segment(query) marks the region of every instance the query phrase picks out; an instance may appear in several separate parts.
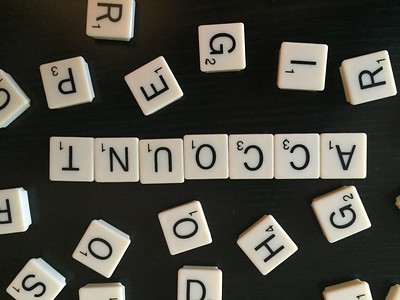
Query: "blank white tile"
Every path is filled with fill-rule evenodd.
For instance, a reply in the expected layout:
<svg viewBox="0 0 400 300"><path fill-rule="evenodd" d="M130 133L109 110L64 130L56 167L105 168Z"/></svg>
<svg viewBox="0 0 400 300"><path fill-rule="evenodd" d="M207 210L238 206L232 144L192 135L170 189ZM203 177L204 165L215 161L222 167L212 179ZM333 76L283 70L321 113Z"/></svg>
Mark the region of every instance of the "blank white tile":
<svg viewBox="0 0 400 300"><path fill-rule="evenodd" d="M110 278L115 270L127 249L131 241L129 235L109 224L103 220L99 219L100 220L93 220L80 241L72 256L75 259L105 277Z"/></svg>
<svg viewBox="0 0 400 300"><path fill-rule="evenodd" d="M0 191L0 234L6 234L26 231L31 224L31 218L28 194L26 190L21 187L20 188L4 189Z"/></svg>
<svg viewBox="0 0 400 300"><path fill-rule="evenodd" d="M275 178L280 179L315 179L320 177L320 140L319 135L310 133L311 134L277 134L274 136L275 150Z"/></svg>
<svg viewBox="0 0 400 300"><path fill-rule="evenodd" d="M29 260L27 264L23 268L12 282L7 288L7 293L17 300L32 300L36 299L45 300L54 300L66 284L66 278L63 276L51 266L41 258L34 258Z"/></svg>
<svg viewBox="0 0 400 300"><path fill-rule="evenodd" d="M178 271L178 287L177 300L202 299L222 300L222 271L217 268L219 267L207 266L185 266Z"/></svg>
<svg viewBox="0 0 400 300"><path fill-rule="evenodd" d="M345 60L342 63L340 69L346 100L353 105L359 104L385 98L396 95L397 91L392 69L388 52L384 50L381 51L361 56Z"/></svg>
<svg viewBox="0 0 400 300"><path fill-rule="evenodd" d="M134 36L135 4L135 0L109 0L105 1L101 0L88 0L86 34L94 38L99 39L117 40L128 41Z"/></svg>
<svg viewBox="0 0 400 300"><path fill-rule="evenodd" d="M236 71L242 70L246 67L245 44L244 23L228 23L224 24L202 25L198 27L200 62L200 68L202 72L213 72Z"/></svg>
<svg viewBox="0 0 400 300"><path fill-rule="evenodd" d="M338 241L371 227L371 224L358 192L354 186L345 186L343 187L321 196L314 199L311 205L324 234L330 243Z"/></svg>
<svg viewBox="0 0 400 300"><path fill-rule="evenodd" d="M176 183L180 183L184 182L184 171L183 148L183 139L147 139L139 141L140 173L140 182L143 184L153 184Z"/></svg>
<svg viewBox="0 0 400 300"><path fill-rule="evenodd" d="M138 146L139 142L138 138L133 137L131 138L95 138L95 182L135 182L139 181L139 155Z"/></svg>
<svg viewBox="0 0 400 300"><path fill-rule="evenodd" d="M125 287L121 283L117 282L115 283L98 283L88 284L83 287L79 288L79 300L125 300Z"/></svg>
<svg viewBox="0 0 400 300"><path fill-rule="evenodd" d="M0 128L5 128L18 117L26 110L30 107L30 100L28 97L11 76L11 75L0 69Z"/></svg>
<svg viewBox="0 0 400 300"><path fill-rule="evenodd" d="M76 182L81 181L90 182L94 180L94 139L87 137L50 137L50 181L71 181Z"/></svg>
<svg viewBox="0 0 400 300"><path fill-rule="evenodd" d="M245 134L241 135L229 135L229 177L232 179L270 179L274 177L274 140L272 134Z"/></svg>
<svg viewBox="0 0 400 300"><path fill-rule="evenodd" d="M184 135L184 148L185 170L185 179L224 179L228 178L229 174L228 145L228 135L224 134L208 134L204 135Z"/></svg>
<svg viewBox="0 0 400 300"><path fill-rule="evenodd" d="M211 243L212 239L204 213L200 201L193 201L167 210L166 210L158 214L159 220L170 254L174 255L197 248Z"/></svg>
<svg viewBox="0 0 400 300"><path fill-rule="evenodd" d="M305 90L314 91L321 91L325 89L326 66L327 62L328 46L324 44L282 42L280 50L277 85L281 89Z"/></svg>
<svg viewBox="0 0 400 300"><path fill-rule="evenodd" d="M281 226L277 222L272 215L265 215L253 225L239 236L237 243L243 251L263 275L266 275L287 259L298 250L298 248Z"/></svg>
<svg viewBox="0 0 400 300"><path fill-rule="evenodd" d="M386 300L400 300L400 285L398 284L396 284L391 287L385 299Z"/></svg>
<svg viewBox="0 0 400 300"><path fill-rule="evenodd" d="M177 81L163 56L161 56L125 76L125 80L145 116L152 114L157 111L174 102L182 97L183 93Z"/></svg>
<svg viewBox="0 0 400 300"><path fill-rule="evenodd" d="M333 133L331 134L321 134L320 138L321 140L321 178L326 179L332 179L365 178L367 175L367 135L364 133Z"/></svg>
<svg viewBox="0 0 400 300"><path fill-rule="evenodd" d="M48 105L50 109L62 108L91 102L95 96L92 83L88 65L82 56L71 58L49 63L43 64L40 67L40 71Z"/></svg>
<svg viewBox="0 0 400 300"><path fill-rule="evenodd" d="M324 289L323 294L324 300L336 300L340 299L359 300L357 299L364 300L373 300L369 286L367 282L355 279L350 281L327 287Z"/></svg>

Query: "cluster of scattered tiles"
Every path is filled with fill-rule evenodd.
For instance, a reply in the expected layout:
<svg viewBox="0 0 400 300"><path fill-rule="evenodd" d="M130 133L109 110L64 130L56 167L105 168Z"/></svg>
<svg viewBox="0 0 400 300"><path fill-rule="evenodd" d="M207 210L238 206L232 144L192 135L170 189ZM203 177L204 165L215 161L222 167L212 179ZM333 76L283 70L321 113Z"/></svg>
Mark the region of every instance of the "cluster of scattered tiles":
<svg viewBox="0 0 400 300"><path fill-rule="evenodd" d="M230 135L224 134L186 135L181 139L139 139L134 137L116 138L62 137L50 137L50 181L60 181L135 182L139 181L144 184L181 183L186 179L254 179L298 179L365 178L367 173L367 136L363 133L339 133L313 134L254 134Z"/></svg>

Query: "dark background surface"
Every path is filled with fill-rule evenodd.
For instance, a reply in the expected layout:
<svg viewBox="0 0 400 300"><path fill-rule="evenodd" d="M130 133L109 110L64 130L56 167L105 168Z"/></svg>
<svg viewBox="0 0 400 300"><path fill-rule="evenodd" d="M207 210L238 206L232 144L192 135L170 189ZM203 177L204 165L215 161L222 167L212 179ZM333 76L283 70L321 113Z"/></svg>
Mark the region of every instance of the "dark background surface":
<svg viewBox="0 0 400 300"><path fill-rule="evenodd" d="M396 82L400 68L400 1L325 1L161 0L141 1L137 2L135 37L129 42L95 40L85 35L86 0L2 0L0 6L0 68L11 74L31 99L31 108L0 132L0 189L22 186L28 190L33 223L27 232L0 236L0 299L12 299L4 290L30 258L41 257L67 278L67 285L56 299L78 299L78 289L87 283L121 281L126 287L127 299L176 299L177 271L184 265L217 265L223 272L223 299L322 299L322 291L326 286L357 278L368 281L375 299L384 299L390 286L400 281L400 212L393 203L400 192L400 105L398 96L353 107L346 102L338 69L344 59L385 49L389 51ZM50 136L65 136L167 138L199 133L265 133L365 132L368 136L368 177L363 180L194 180L172 185L143 185L139 183L81 183L49 181L48 147ZM281 91L276 86L279 47L282 41L325 43L329 46L326 87L322 92ZM356 185L372 224L370 229L333 244L325 239L310 206L313 198L345 185ZM79 55L83 56L89 65L96 95L93 103L57 110L48 110L38 65ZM247 67L243 72L206 74L199 71L197 25L240 21L245 24ZM237 236L265 214L272 214L299 247L299 251L264 278L236 244ZM72 259L71 255L91 220L101 218L130 235L133 241L112 277L107 279ZM148 117L144 117L122 77L160 55L165 57L185 94L182 99ZM158 212L194 199L202 203L213 238L213 244L174 256L169 254L157 217Z"/></svg>

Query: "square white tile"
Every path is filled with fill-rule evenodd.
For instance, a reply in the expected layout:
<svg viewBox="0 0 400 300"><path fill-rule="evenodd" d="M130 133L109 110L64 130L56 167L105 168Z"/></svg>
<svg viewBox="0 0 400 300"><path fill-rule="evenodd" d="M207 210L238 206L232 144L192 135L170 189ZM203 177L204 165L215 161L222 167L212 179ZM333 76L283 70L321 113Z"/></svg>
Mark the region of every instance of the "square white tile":
<svg viewBox="0 0 400 300"><path fill-rule="evenodd" d="M5 128L18 117L26 110L30 107L30 100L23 90L19 86L11 76L11 75L0 69L0 128Z"/></svg>
<svg viewBox="0 0 400 300"><path fill-rule="evenodd" d="M272 215L265 215L253 225L239 236L237 243L243 251L263 275L270 273L275 268L282 263L298 250L298 248L288 235L275 219Z"/></svg>
<svg viewBox="0 0 400 300"><path fill-rule="evenodd" d="M31 224L31 218L28 194L26 190L21 187L20 188L4 189L0 191L0 234L6 234L20 232L24 232L28 229Z"/></svg>
<svg viewBox="0 0 400 300"><path fill-rule="evenodd" d="M222 271L217 268L219 267L209 266L185 266L178 271L178 287L177 300L202 299L222 300Z"/></svg>
<svg viewBox="0 0 400 300"><path fill-rule="evenodd" d="M229 153L228 148L228 135L224 134L207 134L203 135L184 135L184 148L185 170L185 179L226 179L229 175L229 162L228 157Z"/></svg>
<svg viewBox="0 0 400 300"><path fill-rule="evenodd" d="M390 288L388 293L385 299L386 300L400 300L400 286L399 284L395 284L397 285L394 285Z"/></svg>
<svg viewBox="0 0 400 300"><path fill-rule="evenodd" d="M324 44L282 42L280 50L278 72L277 84L280 89L307 90L312 91L320 91L324 90L325 86L326 68L327 62L328 46Z"/></svg>
<svg viewBox="0 0 400 300"><path fill-rule="evenodd" d="M92 102L95 96L92 83L88 65L82 56L67 59L40 65L41 76L49 109L54 109L67 107L80 104Z"/></svg>
<svg viewBox="0 0 400 300"><path fill-rule="evenodd" d="M184 170L183 147L183 139L145 139L139 141L140 173L140 182L143 184L153 184L176 183L184 183Z"/></svg>
<svg viewBox="0 0 400 300"><path fill-rule="evenodd" d="M7 293L17 300L32 300L36 299L45 300L54 300L59 294L66 284L66 279L57 271L45 261L41 258L34 258L29 260L27 264L23 268L7 288Z"/></svg>
<svg viewBox="0 0 400 300"><path fill-rule="evenodd" d="M129 235L109 224L103 220L99 219L100 220L93 220L84 234L73 254L72 257L83 264L107 278L110 278L115 270L131 242Z"/></svg>
<svg viewBox="0 0 400 300"><path fill-rule="evenodd" d="M362 231L371 227L371 224L358 192L354 186L345 186L314 199L311 205L324 234L330 243L333 243Z"/></svg>
<svg viewBox="0 0 400 300"><path fill-rule="evenodd" d="M275 179L317 179L320 175L320 139L319 134L308 133L306 134L277 134L274 136L275 150Z"/></svg>
<svg viewBox="0 0 400 300"><path fill-rule="evenodd" d="M346 100L353 105L359 104L389 97L397 94L397 90L391 65L388 51L384 50L381 51L361 56L349 59L343 61L340 68L340 72L345 93Z"/></svg>
<svg viewBox="0 0 400 300"><path fill-rule="evenodd" d="M224 24L202 25L198 27L200 63L200 68L202 72L215 72L238 71L243 70L246 66L245 43L244 23L228 23Z"/></svg>
<svg viewBox="0 0 400 300"><path fill-rule="evenodd" d="M333 300L344 299L359 300L357 299L364 300L373 300L369 286L367 282L355 279L350 281L327 287L324 289L323 294L324 300Z"/></svg>
<svg viewBox="0 0 400 300"><path fill-rule="evenodd" d="M97 39L103 39L116 40L129 41L134 35L135 5L135 0L107 0L106 2L101 0L88 0L87 16L86 33L87 35Z"/></svg>
<svg viewBox="0 0 400 300"><path fill-rule="evenodd" d="M243 134L239 135L229 135L229 177L232 179L272 179L274 176L274 138L272 134Z"/></svg>
<svg viewBox="0 0 400 300"><path fill-rule="evenodd" d="M201 203L198 201L194 201L169 209L159 213L158 216L160 223L170 254L174 255L200 247L211 243L212 239Z"/></svg>
<svg viewBox="0 0 400 300"><path fill-rule="evenodd" d="M152 114L179 99L184 95L177 81L163 56L161 56L125 76L125 80L142 111L146 116Z"/></svg>
<svg viewBox="0 0 400 300"><path fill-rule="evenodd" d="M94 180L94 139L87 137L51 137L50 140L50 181L71 181L76 182L81 181L90 182Z"/></svg>
<svg viewBox="0 0 400 300"><path fill-rule="evenodd" d="M367 177L367 135L364 133L327 133L320 135L321 145L321 178L326 179L342 179L357 178L362 179Z"/></svg>
<svg viewBox="0 0 400 300"><path fill-rule="evenodd" d="M125 300L125 286L118 282L113 283L96 283L88 284L83 287L79 288L79 300Z"/></svg>
<svg viewBox="0 0 400 300"><path fill-rule="evenodd" d="M138 138L132 137L126 138L96 138L94 147L95 151L94 158L95 156L95 182L135 182L139 181L139 155L138 146L139 142Z"/></svg>

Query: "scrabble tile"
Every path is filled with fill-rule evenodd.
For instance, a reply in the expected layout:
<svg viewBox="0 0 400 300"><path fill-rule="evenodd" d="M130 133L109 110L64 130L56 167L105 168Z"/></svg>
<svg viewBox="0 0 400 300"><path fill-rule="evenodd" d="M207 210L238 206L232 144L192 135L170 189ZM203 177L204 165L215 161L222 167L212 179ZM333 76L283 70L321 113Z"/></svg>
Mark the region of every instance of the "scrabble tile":
<svg viewBox="0 0 400 300"><path fill-rule="evenodd" d="M208 266L185 266L178 271L178 287L177 300L202 299L222 300L222 271L216 267Z"/></svg>
<svg viewBox="0 0 400 300"><path fill-rule="evenodd" d="M79 289L79 300L125 300L125 287L121 283L117 282L115 283L106 283L88 284L83 287Z"/></svg>
<svg viewBox="0 0 400 300"><path fill-rule="evenodd" d="M202 25L198 27L200 62L200 68L202 72L213 72L236 71L242 70L246 67L245 44L244 23L230 23L228 24L224 24Z"/></svg>
<svg viewBox="0 0 400 300"><path fill-rule="evenodd" d="M296 245L284 230L277 222L272 215L265 215L258 221L248 229L242 233L237 241L238 245L263 275L270 273L275 268L282 263L298 250Z"/></svg>
<svg viewBox="0 0 400 300"><path fill-rule="evenodd" d="M271 179L274 175L274 149L273 134L244 134L242 135L229 135L229 177L232 179Z"/></svg>
<svg viewBox="0 0 400 300"><path fill-rule="evenodd" d="M6 234L26 231L31 224L31 217L29 204L28 195L27 191L21 187L20 188L4 189L0 191L0 234Z"/></svg>
<svg viewBox="0 0 400 300"><path fill-rule="evenodd" d="M18 117L26 110L30 107L30 100L28 97L11 76L11 75L0 69L0 128L5 128Z"/></svg>
<svg viewBox="0 0 400 300"><path fill-rule="evenodd" d="M398 284L396 284L391 287L385 299L386 300L400 300L400 285Z"/></svg>
<svg viewBox="0 0 400 300"><path fill-rule="evenodd" d="M396 95L397 91L392 69L388 52L385 50L349 59L343 61L340 68L340 72L345 93L346 100L353 105L360 104Z"/></svg>
<svg viewBox="0 0 400 300"><path fill-rule="evenodd" d="M93 220L80 241L72 256L75 259L105 277L110 278L126 251L131 241L129 235L126 234L103 220L99 219L100 220Z"/></svg>
<svg viewBox="0 0 400 300"><path fill-rule="evenodd" d="M95 182L135 182L139 181L139 155L138 146L139 142L138 138L131 137L133 138L96 138L94 147L95 151Z"/></svg>
<svg viewBox="0 0 400 300"><path fill-rule="evenodd" d="M336 300L340 299L347 300L373 300L369 286L367 282L355 279L350 281L327 287L324 289L323 294L324 300Z"/></svg>
<svg viewBox="0 0 400 300"><path fill-rule="evenodd" d="M174 102L182 97L183 93L180 87L168 65L164 57L161 56L125 76L125 80L145 116L152 114L157 111Z"/></svg>
<svg viewBox="0 0 400 300"><path fill-rule="evenodd" d="M180 183L184 182L184 172L183 149L183 143L182 139L145 139L139 141L140 161L140 182L144 184Z"/></svg>
<svg viewBox="0 0 400 300"><path fill-rule="evenodd" d="M225 134L208 134L204 135L184 135L184 148L185 170L185 179L225 179L229 177L228 154L228 136Z"/></svg>
<svg viewBox="0 0 400 300"><path fill-rule="evenodd" d="M319 135L310 133L311 134L277 134L274 136L275 150L275 178L280 179L315 179L320 177L320 140Z"/></svg>
<svg viewBox="0 0 400 300"><path fill-rule="evenodd" d="M325 89L326 66L327 62L328 46L324 44L282 42L280 50L278 72L277 84L280 89L305 90L314 91L321 91Z"/></svg>
<svg viewBox="0 0 400 300"><path fill-rule="evenodd" d="M57 271L45 261L41 258L34 258L29 260L27 264L23 268L12 282L7 288L7 293L17 300L32 300L36 299L45 300L54 300L66 284L66 279Z"/></svg>
<svg viewBox="0 0 400 300"><path fill-rule="evenodd" d="M81 56L40 65L40 71L48 105L50 109L62 108L85 103L91 102L95 96L89 71L88 65L85 61Z"/></svg>
<svg viewBox="0 0 400 300"><path fill-rule="evenodd" d="M94 139L86 137L50 137L50 181L72 181L76 182L81 181L90 182L94 180Z"/></svg>
<svg viewBox="0 0 400 300"><path fill-rule="evenodd" d="M371 227L371 224L365 209L358 193L354 186L345 186L314 199L311 205L324 234L330 243L333 243Z"/></svg>
<svg viewBox="0 0 400 300"><path fill-rule="evenodd" d="M86 34L91 37L98 39L118 40L129 41L134 35L135 4L135 0L107 0L106 2L102 0L88 0Z"/></svg>
<svg viewBox="0 0 400 300"><path fill-rule="evenodd" d="M400 194L397 198L396 196L396 203L395 201L396 206L400 209Z"/></svg>
<svg viewBox="0 0 400 300"><path fill-rule="evenodd" d="M321 134L320 138L321 142L321 178L326 179L340 179L357 178L361 179L367 177L367 135L364 133L331 133L327 134Z"/></svg>
<svg viewBox="0 0 400 300"><path fill-rule="evenodd" d="M190 250L209 244L212 242L211 236L205 216L200 201L193 201L167 210L166 210L158 214L159 220L170 254L175 255Z"/></svg>

